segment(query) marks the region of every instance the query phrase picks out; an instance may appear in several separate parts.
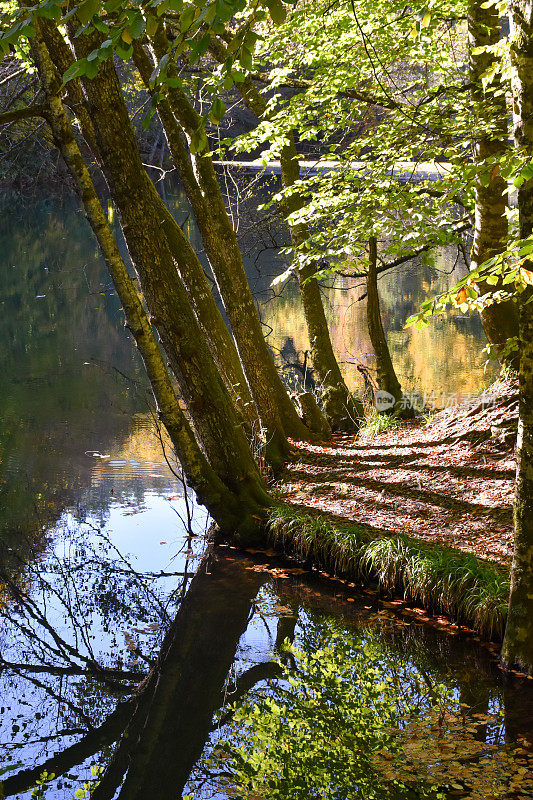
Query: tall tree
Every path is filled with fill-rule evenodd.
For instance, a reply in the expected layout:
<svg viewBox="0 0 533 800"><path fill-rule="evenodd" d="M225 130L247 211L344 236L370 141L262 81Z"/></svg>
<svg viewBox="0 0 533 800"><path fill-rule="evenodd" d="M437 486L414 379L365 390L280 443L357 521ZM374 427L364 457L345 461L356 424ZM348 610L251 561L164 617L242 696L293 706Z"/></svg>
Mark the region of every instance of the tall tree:
<svg viewBox="0 0 533 800"><path fill-rule="evenodd" d="M246 309L240 308L240 314L235 314L240 331L254 330L256 347L244 347L241 336L241 347L247 372L246 378L235 344L216 304L207 278L190 244L160 198L161 231L166 235L169 248L175 258L180 276L186 289L202 331L208 342L220 372L245 421L252 429L255 437L262 436L266 442L266 456L275 471L279 470L288 454L286 435L281 423L278 403L284 409L288 427L291 420L290 434L297 438L305 438L308 434L283 386L264 341L255 307L246 282L250 301ZM178 153L175 136L169 143L189 195L203 234L207 229L212 231L206 247L212 263L217 261L224 252L222 237L213 235L217 228L215 212L205 199L215 193L201 190L197 183L184 146ZM72 68L73 58L58 34L49 28L46 32L56 55L56 62L63 72ZM98 151L93 122L86 110L81 120L83 131L89 130L87 139L96 155ZM79 56L88 55L98 40L93 33L91 42L88 36L77 42ZM138 66L146 68L146 56L139 44L134 53ZM164 113L166 104L163 100L161 114L167 131L169 118ZM254 388L253 397L250 391L250 381ZM138 58L144 54L143 64ZM80 100L75 107L84 105ZM68 89L75 81L69 81ZM242 260L237 246L238 258Z"/></svg>
<svg viewBox="0 0 533 800"><path fill-rule="evenodd" d="M372 236L369 240L369 258L367 282L367 320L370 339L375 353L376 363L377 380L379 389L388 393L394 398L394 403L390 409L391 412L400 403L402 396L401 386L396 374L388 346L381 317L377 278L377 239Z"/></svg>
<svg viewBox="0 0 533 800"><path fill-rule="evenodd" d="M290 193L281 200L281 210L287 220L291 239L295 252L295 267L311 349L312 365L322 389L321 398L325 414L333 430L357 431L363 412L362 404L354 398L347 387L334 352L322 300L319 283L315 277L318 265L314 262L299 264L298 250L304 247L309 237L308 227L305 223L293 221L291 215L303 209L305 202L303 196L297 193ZM295 142L295 133L290 127L283 132L283 143L279 151L282 184L284 188L290 190L300 181L300 164ZM259 120L268 119L268 107L266 101L256 87L251 77L236 84L245 104ZM223 64L228 58L226 44L216 37L211 37L210 52Z"/></svg>
<svg viewBox="0 0 533 800"><path fill-rule="evenodd" d="M508 209L507 182L501 171L500 164L508 147L508 116L506 98L501 82L496 77L487 83L486 78L495 58L490 49L499 42L501 29L498 10L495 5L488 5L480 0L468 0L469 69L473 101L480 112L481 130L474 144L474 157L477 168L475 179L475 220L470 267L474 270L485 261L503 252L507 248L508 232L507 213ZM482 323L488 340L491 344L503 346L508 339L518 336L518 313L516 304L511 300L487 304L480 312ZM481 283L480 290L489 296L502 287ZM512 363L518 367L518 359L514 357Z"/></svg>
<svg viewBox="0 0 533 800"><path fill-rule="evenodd" d="M233 520L243 541L257 535L263 512L270 501L228 392L218 373L178 275L176 261L165 237L160 235L161 201L143 168L114 67L108 59L101 65L97 76L83 84L84 97L93 127L98 153L115 203L120 212L122 226L133 263L139 275L153 322L155 323L211 469L210 478L219 480L219 488L227 487L225 502L222 490L218 495L219 509L212 502L210 509L228 531L228 513L224 522L222 509L226 500L228 510L242 504L242 509ZM110 259L123 296L131 291L123 271L118 275L119 265L110 243L105 242L94 198L74 152L61 143L82 194L91 221L99 232L105 255ZM140 314L139 302L135 305L133 297L127 297L131 310ZM148 346L153 347L144 320L144 334ZM55 52L53 40L48 51L53 65ZM54 134L60 136L58 116ZM52 98L53 94L48 83L48 94ZM202 456L197 447L196 457Z"/></svg>
<svg viewBox="0 0 533 800"><path fill-rule="evenodd" d="M181 408L146 312L115 241L75 138L59 93L61 82L52 62L41 33L41 23L37 20L35 24L35 34L32 44L32 52L47 101L46 118L49 124L56 144L70 170L87 217L96 237L123 307L126 323L135 341L145 365L161 420L166 428L188 481L200 500L206 504L225 529L238 528L236 500L211 467L198 445L188 422Z"/></svg>
<svg viewBox="0 0 533 800"><path fill-rule="evenodd" d="M527 288L520 294L519 424L517 448L517 468L515 510L515 540L508 617L502 651L502 663L508 667L518 666L522 670L533 675L533 299L533 288L528 282ZM529 0L510 0L511 38L510 46L512 74L511 78L515 145L533 158L533 57L533 6ZM520 236L522 240L533 235L533 177L522 183L518 191L518 205ZM526 275L533 273L533 262L525 262Z"/></svg>
<svg viewBox="0 0 533 800"><path fill-rule="evenodd" d="M286 436L303 439L309 435L283 385L265 341L261 325L246 276L237 238L225 206L210 154L206 152L196 152L193 143L204 122L179 84L175 63L167 62L167 75L172 83L168 88L160 116L175 163L183 177L184 186L192 206L205 248L235 339L271 452L278 450L278 464L288 453ZM161 23L151 39L157 63L169 54L171 47ZM149 69L140 45L134 48L134 58L145 83L149 86L154 65ZM189 144L189 159L178 141L183 132Z"/></svg>

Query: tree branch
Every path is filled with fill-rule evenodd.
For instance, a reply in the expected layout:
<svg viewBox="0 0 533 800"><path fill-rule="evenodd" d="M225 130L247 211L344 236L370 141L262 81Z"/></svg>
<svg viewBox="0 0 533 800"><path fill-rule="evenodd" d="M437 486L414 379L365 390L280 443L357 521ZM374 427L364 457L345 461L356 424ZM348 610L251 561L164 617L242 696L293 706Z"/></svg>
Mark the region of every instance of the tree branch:
<svg viewBox="0 0 533 800"><path fill-rule="evenodd" d="M38 105L27 106L0 114L0 125L35 117L45 117L46 113L46 106L43 104L36 104Z"/></svg>
<svg viewBox="0 0 533 800"><path fill-rule="evenodd" d="M0 87L8 83L26 72L26 68L21 68L10 75L0 80Z"/></svg>
<svg viewBox="0 0 533 800"><path fill-rule="evenodd" d="M380 265L377 269L377 275L381 274L387 271L410 261L421 254L430 250L437 246L434 242L423 245L406 255ZM460 233L472 228L472 224L469 217L464 217L450 228L456 233ZM367 272L360 273L354 272L339 272L336 273L342 277L355 278L367 278ZM363 299L366 295L366 292L360 299Z"/></svg>
<svg viewBox="0 0 533 800"><path fill-rule="evenodd" d="M104 747L110 745L120 736L134 709L134 703L132 699L119 704L115 710L105 720L100 727L91 731L75 744L57 753L34 767L22 770L14 775L3 779L2 786L3 796L7 797L24 792L30 789L43 772L54 773L56 777L60 776L96 753Z"/></svg>

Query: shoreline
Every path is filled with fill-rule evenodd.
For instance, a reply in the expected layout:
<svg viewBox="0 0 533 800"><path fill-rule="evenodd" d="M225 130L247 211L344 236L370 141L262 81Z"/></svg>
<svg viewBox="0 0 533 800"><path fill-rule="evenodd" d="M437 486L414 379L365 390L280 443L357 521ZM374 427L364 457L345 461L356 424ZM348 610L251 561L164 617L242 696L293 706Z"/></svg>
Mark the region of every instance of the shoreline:
<svg viewBox="0 0 533 800"><path fill-rule="evenodd" d="M279 504L271 511L268 538L272 545L317 567L353 580L375 581L380 589L422 605L431 613L443 613L459 623L467 625L484 637L498 641L503 637L509 591L509 577L513 543L512 506L514 491L514 449L516 381L510 378L491 387L489 405L475 400L438 413L428 424L407 422L394 430L369 439L341 436L320 445L292 442L296 454L276 486Z"/></svg>

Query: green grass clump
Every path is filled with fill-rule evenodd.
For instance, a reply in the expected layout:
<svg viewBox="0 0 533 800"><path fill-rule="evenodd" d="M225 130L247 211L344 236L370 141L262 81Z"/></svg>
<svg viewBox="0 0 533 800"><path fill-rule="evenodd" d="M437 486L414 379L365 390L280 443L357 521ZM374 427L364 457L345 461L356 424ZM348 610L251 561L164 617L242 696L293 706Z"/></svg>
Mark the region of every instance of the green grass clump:
<svg viewBox="0 0 533 800"><path fill-rule="evenodd" d="M396 429L401 426L401 420L394 414L380 414L373 408L363 422L359 431L359 438L364 439L369 439L379 435Z"/></svg>
<svg viewBox="0 0 533 800"><path fill-rule="evenodd" d="M313 516L288 505L281 505L272 510L270 518L270 535L273 543L314 562L317 566L352 577L376 579L381 587L391 592L401 592L406 598L423 604L427 609L445 613L457 621L470 626L487 638L499 638L503 636L510 586L508 576L495 565L478 560L475 556L455 551L440 545L423 542L401 534L394 536L374 536L355 525L335 524L326 518Z"/></svg>

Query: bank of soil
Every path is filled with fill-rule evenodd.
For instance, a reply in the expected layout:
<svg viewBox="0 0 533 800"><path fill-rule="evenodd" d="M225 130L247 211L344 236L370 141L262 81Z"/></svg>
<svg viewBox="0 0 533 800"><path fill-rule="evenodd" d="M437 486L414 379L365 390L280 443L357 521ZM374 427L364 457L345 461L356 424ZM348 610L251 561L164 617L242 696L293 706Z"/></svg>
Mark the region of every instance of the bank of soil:
<svg viewBox="0 0 533 800"><path fill-rule="evenodd" d="M279 487L280 496L284 501L313 513L323 513L338 521L351 521L371 533L390 536L402 533L414 538L441 544L505 566L510 564L513 542L512 506L514 493L516 432L518 411L517 384L515 380L499 381L478 399L440 412L428 425L420 420L406 423L399 429L365 440L352 436L335 436L331 442L318 445L294 442L295 458L287 467Z"/></svg>

